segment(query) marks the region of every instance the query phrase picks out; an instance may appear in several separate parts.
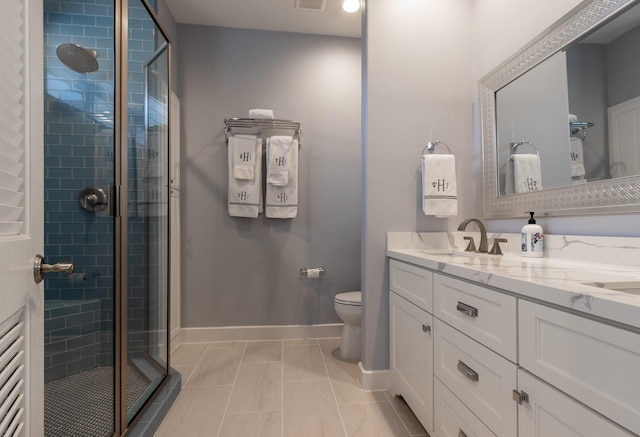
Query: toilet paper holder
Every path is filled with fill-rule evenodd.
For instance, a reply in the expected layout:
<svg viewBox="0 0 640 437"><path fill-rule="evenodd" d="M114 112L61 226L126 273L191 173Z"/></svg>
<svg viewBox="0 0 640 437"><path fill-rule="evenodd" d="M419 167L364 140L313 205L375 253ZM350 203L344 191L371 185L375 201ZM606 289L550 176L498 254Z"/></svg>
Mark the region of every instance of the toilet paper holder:
<svg viewBox="0 0 640 437"><path fill-rule="evenodd" d="M323 276L326 270L322 267L317 268L313 268L301 267L299 271L300 275L302 276L314 278Z"/></svg>

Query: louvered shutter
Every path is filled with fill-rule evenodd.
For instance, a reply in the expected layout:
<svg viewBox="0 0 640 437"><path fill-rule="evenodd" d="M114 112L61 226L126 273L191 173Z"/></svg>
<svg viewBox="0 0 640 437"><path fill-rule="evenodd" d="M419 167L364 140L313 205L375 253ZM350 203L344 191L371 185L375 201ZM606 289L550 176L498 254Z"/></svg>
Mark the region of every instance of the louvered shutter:
<svg viewBox="0 0 640 437"><path fill-rule="evenodd" d="M25 346L23 311L20 311L0 325L0 436L13 437L21 436L24 427L25 413Z"/></svg>
<svg viewBox="0 0 640 437"><path fill-rule="evenodd" d="M21 233L24 221L25 136L24 89L24 34L24 14L22 0L4 0L2 4L2 12L0 16L0 40L4 41L0 46L0 204L0 236L15 235Z"/></svg>

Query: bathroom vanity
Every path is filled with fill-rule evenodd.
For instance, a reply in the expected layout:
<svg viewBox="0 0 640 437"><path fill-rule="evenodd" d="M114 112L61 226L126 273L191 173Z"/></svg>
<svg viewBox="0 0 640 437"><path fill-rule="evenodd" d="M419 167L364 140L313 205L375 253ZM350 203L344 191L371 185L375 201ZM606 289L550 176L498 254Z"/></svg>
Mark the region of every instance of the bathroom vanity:
<svg viewBox="0 0 640 437"><path fill-rule="evenodd" d="M540 259L523 258L518 254L519 235L496 235L509 241L503 248L504 256L463 252L462 233L389 233L387 251L389 259L390 307L390 391L403 397L432 437L451 436L627 436L640 434L640 245L639 239L545 236L547 257ZM599 259L612 263L593 262Z"/></svg>

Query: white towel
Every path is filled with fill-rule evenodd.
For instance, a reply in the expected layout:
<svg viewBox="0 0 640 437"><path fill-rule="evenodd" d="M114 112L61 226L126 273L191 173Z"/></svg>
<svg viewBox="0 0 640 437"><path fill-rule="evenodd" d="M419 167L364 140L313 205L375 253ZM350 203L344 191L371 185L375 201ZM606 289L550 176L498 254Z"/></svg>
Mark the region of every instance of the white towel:
<svg viewBox="0 0 640 437"><path fill-rule="evenodd" d="M265 216L269 218L279 218L283 219L294 218L297 216L298 202L298 139L293 139L289 150L288 175L288 180L286 186L279 186L269 183L266 184L266 193Z"/></svg>
<svg viewBox="0 0 640 437"><path fill-rule="evenodd" d="M256 135L232 135L228 140L229 151L233 153L233 177L237 179L248 180L254 180L255 176L256 159L257 139Z"/></svg>
<svg viewBox="0 0 640 437"><path fill-rule="evenodd" d="M434 215L438 217L457 216L457 189L455 163L455 159L454 155L432 154L422 156L422 185L423 197L422 206L425 215Z"/></svg>
<svg viewBox="0 0 640 437"><path fill-rule="evenodd" d="M274 115L273 110L269 109L250 109L249 112L249 118L260 119L274 119Z"/></svg>
<svg viewBox="0 0 640 437"><path fill-rule="evenodd" d="M569 114L568 119L569 123L577 122L578 120L578 119L577 115L573 114Z"/></svg>
<svg viewBox="0 0 640 437"><path fill-rule="evenodd" d="M517 193L522 193L540 190L542 189L540 160L538 154L514 154L510 156L513 160L513 176L515 191Z"/></svg>
<svg viewBox="0 0 640 437"><path fill-rule="evenodd" d="M583 179L586 173L584 167L583 148L583 144L582 140L578 137L570 137L570 147L571 169L571 176L574 181L581 179Z"/></svg>
<svg viewBox="0 0 640 437"><path fill-rule="evenodd" d="M234 159L234 152L233 141L229 141L228 160L229 173L228 184L228 211L231 216L256 218L262 210L262 154L261 139L257 138L255 141L255 159L254 178L251 180L237 179L233 177Z"/></svg>
<svg viewBox="0 0 640 437"><path fill-rule="evenodd" d="M291 136L273 136L267 139L267 183L277 186L285 186L288 184L289 174L289 170L290 150L292 145L293 139Z"/></svg>

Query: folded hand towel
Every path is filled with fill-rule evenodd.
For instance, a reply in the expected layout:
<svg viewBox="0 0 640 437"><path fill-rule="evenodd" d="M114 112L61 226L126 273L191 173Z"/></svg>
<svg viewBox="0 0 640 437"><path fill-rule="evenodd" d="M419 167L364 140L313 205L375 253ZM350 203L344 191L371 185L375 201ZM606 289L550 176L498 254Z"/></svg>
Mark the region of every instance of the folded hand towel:
<svg viewBox="0 0 640 437"><path fill-rule="evenodd" d="M273 136L267 139L267 183L277 186L284 186L288 185L289 171L290 151L293 140L292 136Z"/></svg>
<svg viewBox="0 0 640 437"><path fill-rule="evenodd" d="M271 218L294 218L297 216L298 192L298 139L293 139L289 150L288 175L287 185L281 186L275 185L271 183L266 183L266 197L265 216Z"/></svg>
<svg viewBox="0 0 640 437"><path fill-rule="evenodd" d="M257 139L255 135L232 135L227 142L231 153L233 153L233 177L237 179L249 180L253 180L255 176L256 159Z"/></svg>
<svg viewBox="0 0 640 437"><path fill-rule="evenodd" d="M578 120L578 119L577 115L573 114L569 114L568 119L569 123L577 122Z"/></svg>
<svg viewBox="0 0 640 437"><path fill-rule="evenodd" d="M229 141L228 160L229 173L228 182L228 209L230 216L245 217L256 218L262 210L262 154L261 139L257 138L255 141L255 158L254 177L252 180L238 179L233 176L234 166L234 152L233 141Z"/></svg>
<svg viewBox="0 0 640 437"><path fill-rule="evenodd" d="M575 179L580 178L585 176L584 160L583 155L583 143L581 139L577 137L570 137L570 143L571 173L571 177Z"/></svg>
<svg viewBox="0 0 640 437"><path fill-rule="evenodd" d="M249 118L260 119L274 119L274 115L273 110L269 109L250 109L249 112Z"/></svg>
<svg viewBox="0 0 640 437"><path fill-rule="evenodd" d="M429 154L422 156L422 182L423 200L422 205L425 215L434 215L438 217L457 216L457 189L455 165L455 159L454 155Z"/></svg>
<svg viewBox="0 0 640 437"><path fill-rule="evenodd" d="M540 160L538 154L514 154L510 156L513 160L513 165L514 185L516 193L522 193L540 190L542 189Z"/></svg>

